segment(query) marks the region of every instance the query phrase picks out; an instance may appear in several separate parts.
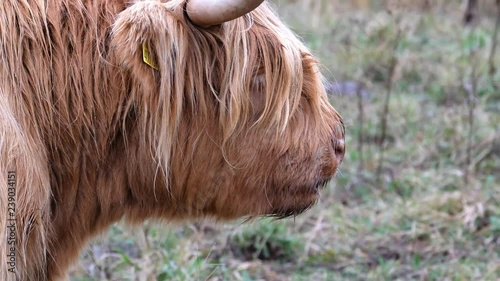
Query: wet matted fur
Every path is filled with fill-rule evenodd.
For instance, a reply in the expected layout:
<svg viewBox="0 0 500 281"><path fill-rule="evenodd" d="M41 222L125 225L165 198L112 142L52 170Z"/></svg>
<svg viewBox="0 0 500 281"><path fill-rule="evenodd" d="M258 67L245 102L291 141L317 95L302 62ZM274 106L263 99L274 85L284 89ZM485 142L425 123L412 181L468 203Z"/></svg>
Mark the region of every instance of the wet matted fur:
<svg viewBox="0 0 500 281"><path fill-rule="evenodd" d="M0 280L55 280L64 278L69 265L77 259L79 251L89 239L123 217L129 222L136 223L152 218L175 220L206 217L222 219L268 215L283 217L297 214L310 207L318 199L318 188L333 176L343 154L343 146L337 142L344 134L341 118L328 102L317 65L307 49L280 21L266 3L248 15L215 27L201 29L191 24L184 11L185 1L73 0L1 0L0 7L0 225ZM159 69L152 68L142 61L142 46L146 46ZM15 265L5 258L14 251ZM15 221L9 219L8 205L15 217Z"/></svg>

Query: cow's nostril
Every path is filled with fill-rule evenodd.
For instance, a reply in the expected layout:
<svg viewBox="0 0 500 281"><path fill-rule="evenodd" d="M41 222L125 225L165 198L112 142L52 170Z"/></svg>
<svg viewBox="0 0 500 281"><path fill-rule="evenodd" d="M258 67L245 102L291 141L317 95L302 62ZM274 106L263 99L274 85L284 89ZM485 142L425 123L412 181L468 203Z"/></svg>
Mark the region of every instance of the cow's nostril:
<svg viewBox="0 0 500 281"><path fill-rule="evenodd" d="M335 157L339 164L342 160L343 160L345 152L345 142L343 138L339 139L336 139L334 142L334 149Z"/></svg>

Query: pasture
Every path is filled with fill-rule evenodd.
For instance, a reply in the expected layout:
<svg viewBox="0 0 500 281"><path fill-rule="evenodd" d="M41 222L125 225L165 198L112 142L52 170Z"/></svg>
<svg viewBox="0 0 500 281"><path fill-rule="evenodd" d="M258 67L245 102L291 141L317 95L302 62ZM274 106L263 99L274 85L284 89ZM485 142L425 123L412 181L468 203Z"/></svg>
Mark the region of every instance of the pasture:
<svg viewBox="0 0 500 281"><path fill-rule="evenodd" d="M330 92L330 101L343 117L346 127L346 156L337 177L323 190L321 198L314 208L295 218L282 220L266 219L231 222L200 221L191 223L153 222L134 228L118 224L88 247L71 271L71 280L416 280L500 280L500 50L492 51L497 13L494 1L484 1L478 16L470 26L463 26L463 10L459 1L430 1L430 6L418 7L401 4L385 7L365 1L356 1L357 5L337 4L344 1L274 1L279 14L302 38L320 59Z"/></svg>

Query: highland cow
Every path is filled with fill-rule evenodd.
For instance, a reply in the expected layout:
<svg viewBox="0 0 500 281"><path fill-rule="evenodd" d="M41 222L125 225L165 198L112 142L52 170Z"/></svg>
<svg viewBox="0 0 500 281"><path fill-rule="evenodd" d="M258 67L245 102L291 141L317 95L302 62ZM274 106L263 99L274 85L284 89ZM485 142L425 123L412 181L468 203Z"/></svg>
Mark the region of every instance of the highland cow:
<svg viewBox="0 0 500 281"><path fill-rule="evenodd" d="M137 1L124 0L2 0L0 4L0 208L0 280L57 280L66 278L66 271L88 240L122 218L131 223L138 223L147 219L184 220L207 217L222 219L263 216L288 217L308 209L318 198L319 190L335 173L344 153L344 130L341 118L328 101L316 61L308 50L278 18L266 2L237 0L214 1L206 0Z"/></svg>

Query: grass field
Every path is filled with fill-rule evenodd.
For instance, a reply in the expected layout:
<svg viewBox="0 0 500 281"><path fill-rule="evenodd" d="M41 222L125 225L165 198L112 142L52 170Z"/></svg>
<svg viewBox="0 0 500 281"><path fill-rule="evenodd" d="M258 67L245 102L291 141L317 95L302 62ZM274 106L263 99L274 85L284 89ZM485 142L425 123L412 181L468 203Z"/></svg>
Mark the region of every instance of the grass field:
<svg viewBox="0 0 500 281"><path fill-rule="evenodd" d="M323 7L312 7L304 1L280 1L278 11L289 25L304 39L321 61L331 94L331 102L344 118L347 129L347 156L336 179L323 191L321 199L313 209L294 219L280 220L261 219L248 223L237 222L229 223L203 222L180 224L149 222L139 228L128 228L119 223L100 239L93 242L72 271L72 280L368 280L500 280L500 49L491 59L490 53L495 25L495 13L486 8L474 25L464 28L460 4L452 1L444 6L421 8L397 6L389 11L381 7L362 9L321 0ZM499 68L496 72L489 72L492 64Z"/></svg>

